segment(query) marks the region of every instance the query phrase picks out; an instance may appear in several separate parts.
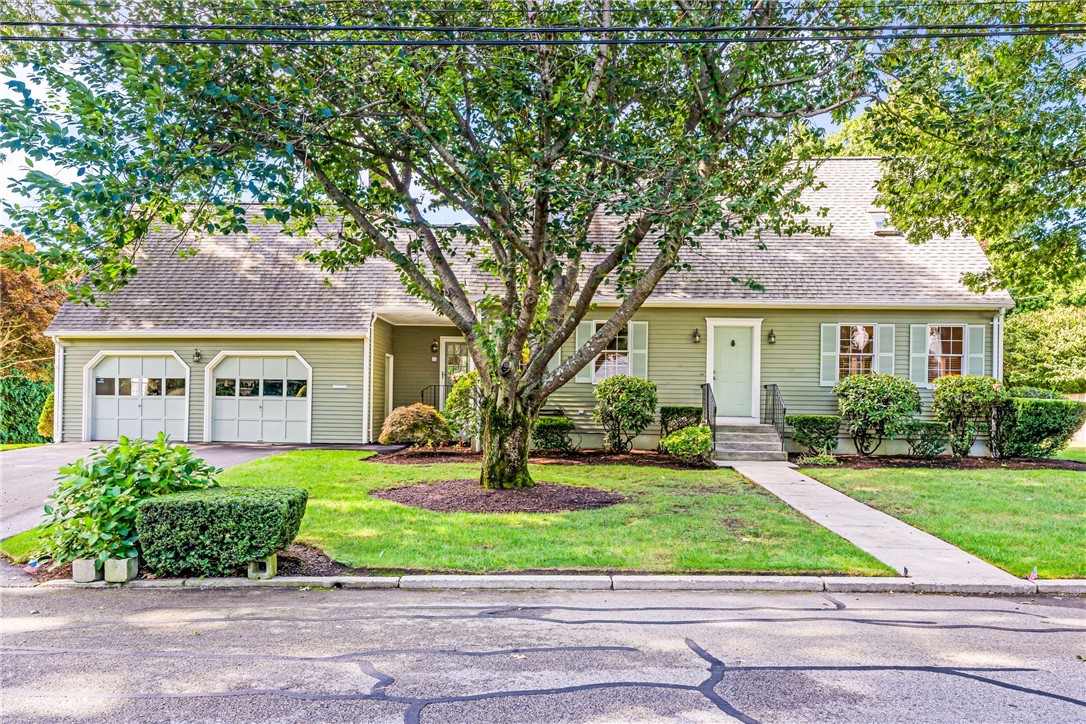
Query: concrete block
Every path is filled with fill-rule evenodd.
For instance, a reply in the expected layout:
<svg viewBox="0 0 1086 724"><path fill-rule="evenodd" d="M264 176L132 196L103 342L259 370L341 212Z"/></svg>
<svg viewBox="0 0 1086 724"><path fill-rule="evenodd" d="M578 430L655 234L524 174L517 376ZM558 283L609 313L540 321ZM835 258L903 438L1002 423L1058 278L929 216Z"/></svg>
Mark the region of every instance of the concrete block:
<svg viewBox="0 0 1086 724"><path fill-rule="evenodd" d="M912 579L889 577L823 577L826 592L842 592L855 593L878 592L910 592L914 590Z"/></svg>
<svg viewBox="0 0 1086 724"><path fill-rule="evenodd" d="M612 577L603 575L407 575L400 578L400 588L411 589L545 589L568 590L610 590Z"/></svg>
<svg viewBox="0 0 1086 724"><path fill-rule="evenodd" d="M138 572L138 558L132 557L133 558L115 559L107 559L104 565L104 577L107 583L123 583L134 579Z"/></svg>
<svg viewBox="0 0 1086 724"><path fill-rule="evenodd" d="M274 578L277 572L277 553L273 554L265 558L250 562L248 565L247 577L251 580L264 580Z"/></svg>
<svg viewBox="0 0 1086 724"><path fill-rule="evenodd" d="M700 575L614 575L612 579L615 590L690 590L715 591L823 591L823 584L821 578L814 576Z"/></svg>
<svg viewBox="0 0 1086 724"><path fill-rule="evenodd" d="M77 583L91 583L103 579L103 569L96 565L96 559L77 559L72 562L73 581Z"/></svg>
<svg viewBox="0 0 1086 724"><path fill-rule="evenodd" d="M1086 579L1067 579L1063 580L1040 580L1036 581L1037 589L1038 593L1047 594L1086 595Z"/></svg>

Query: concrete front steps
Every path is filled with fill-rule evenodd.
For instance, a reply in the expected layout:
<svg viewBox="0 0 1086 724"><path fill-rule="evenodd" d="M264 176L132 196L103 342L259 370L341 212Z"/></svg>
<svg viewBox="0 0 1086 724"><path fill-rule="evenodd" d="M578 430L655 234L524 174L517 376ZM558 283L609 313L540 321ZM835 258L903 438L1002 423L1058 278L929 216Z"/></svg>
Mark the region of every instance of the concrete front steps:
<svg viewBox="0 0 1086 724"><path fill-rule="evenodd" d="M754 461L787 461L787 455L783 449L781 440L774 426L759 424L721 424L717 426L715 453L714 457L718 460L739 461L747 462Z"/></svg>

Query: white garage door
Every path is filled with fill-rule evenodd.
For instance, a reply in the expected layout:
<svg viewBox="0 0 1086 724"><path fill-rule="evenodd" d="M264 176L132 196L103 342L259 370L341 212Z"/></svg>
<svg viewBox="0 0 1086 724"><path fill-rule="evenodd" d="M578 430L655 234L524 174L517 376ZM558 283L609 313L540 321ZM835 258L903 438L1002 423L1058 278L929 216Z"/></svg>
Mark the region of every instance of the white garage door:
<svg viewBox="0 0 1086 724"><path fill-rule="evenodd" d="M115 440L121 437L153 439L160 432L165 432L176 441L186 440L186 386L187 370L174 356L112 356L102 359L92 370L93 393L92 408L92 440Z"/></svg>
<svg viewBox="0 0 1086 724"><path fill-rule="evenodd" d="M213 372L214 396L212 411L212 440L227 442L307 442L309 425L308 370L302 362L293 357L227 357L218 364Z"/></svg>

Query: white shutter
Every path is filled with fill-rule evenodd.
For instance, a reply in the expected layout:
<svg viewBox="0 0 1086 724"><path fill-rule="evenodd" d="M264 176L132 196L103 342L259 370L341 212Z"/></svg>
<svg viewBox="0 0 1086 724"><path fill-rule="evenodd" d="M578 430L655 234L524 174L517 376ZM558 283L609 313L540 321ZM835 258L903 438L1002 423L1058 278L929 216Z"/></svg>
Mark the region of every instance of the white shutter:
<svg viewBox="0 0 1086 724"><path fill-rule="evenodd" d="M876 369L877 373L893 375L895 366L895 325L889 324L881 324L877 326L877 344Z"/></svg>
<svg viewBox="0 0 1086 724"><path fill-rule="evenodd" d="M983 375L985 368L984 362L986 329L984 325L968 325L966 331L966 340L965 353L967 358L965 374L972 375Z"/></svg>
<svg viewBox="0 0 1086 724"><path fill-rule="evenodd" d="M820 385L832 387L837 382L839 371L839 339L838 324L823 323L821 328Z"/></svg>
<svg viewBox="0 0 1086 724"><path fill-rule="evenodd" d="M582 321L578 326L576 332L576 350L580 350L582 346L586 343L593 333L593 323ZM578 371L575 378L575 382L580 383L591 383L593 376L593 362L591 361Z"/></svg>
<svg viewBox="0 0 1086 724"><path fill-rule="evenodd" d="M910 325L910 364L909 377L912 382L920 387L926 387L928 383L928 326L924 324Z"/></svg>
<svg viewBox="0 0 1086 724"><path fill-rule="evenodd" d="M630 363L630 376L648 380L647 370L648 350L648 323L643 321L633 321L628 323L628 332Z"/></svg>

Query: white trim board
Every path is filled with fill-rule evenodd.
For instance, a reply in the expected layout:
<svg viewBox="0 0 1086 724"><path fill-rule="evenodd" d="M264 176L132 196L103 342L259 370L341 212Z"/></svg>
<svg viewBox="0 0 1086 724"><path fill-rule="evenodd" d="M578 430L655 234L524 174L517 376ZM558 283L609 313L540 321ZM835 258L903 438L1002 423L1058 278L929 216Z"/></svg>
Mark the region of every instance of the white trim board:
<svg viewBox="0 0 1086 724"><path fill-rule="evenodd" d="M352 331L290 330L72 330L49 332L45 335L55 339L64 338L80 338L141 339L150 337L165 338L271 338L279 339L289 338L366 339L368 335L364 332Z"/></svg>
<svg viewBox="0 0 1086 724"><path fill-rule="evenodd" d="M86 443L92 440L93 393L94 387L92 381L94 369L101 360L107 357L172 357L180 363L185 369L185 399L184 432L181 442L189 442L190 418L191 366L173 350L101 350L83 367L83 387L81 439ZM54 400L59 399L54 394Z"/></svg>
<svg viewBox="0 0 1086 724"><path fill-rule="evenodd" d="M760 420L761 386L760 366L761 362L761 340L762 318L722 318L706 317L706 376L705 383L713 384L714 365L715 327L752 327L752 344L751 409L752 415L748 418L718 418L718 422L747 422Z"/></svg>
<svg viewBox="0 0 1086 724"><path fill-rule="evenodd" d="M313 367L295 350L252 350L236 351L226 350L218 353L205 367L204 392L203 442L211 442L212 432L212 419L214 395L214 369L225 359L229 357L293 357L303 364L307 371L307 419L306 444L311 444L313 418L312 414L313 400L316 391L313 385Z"/></svg>

